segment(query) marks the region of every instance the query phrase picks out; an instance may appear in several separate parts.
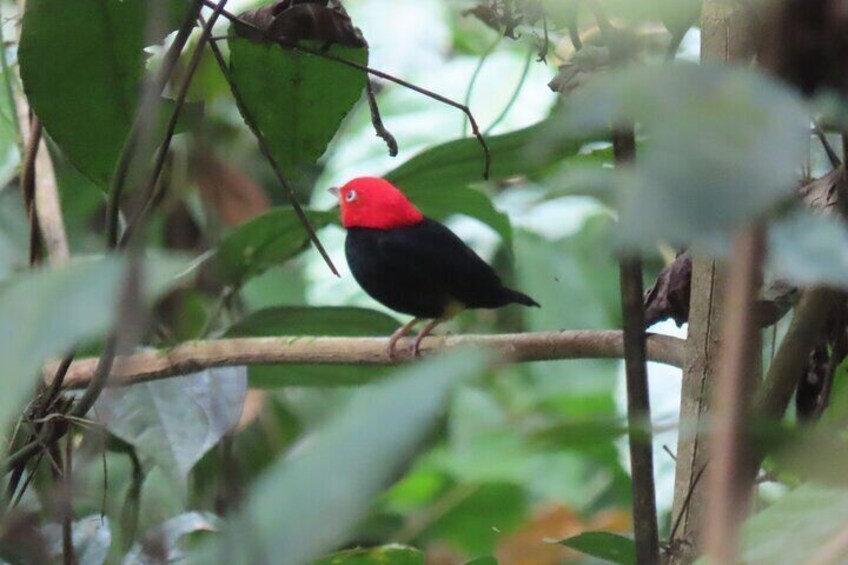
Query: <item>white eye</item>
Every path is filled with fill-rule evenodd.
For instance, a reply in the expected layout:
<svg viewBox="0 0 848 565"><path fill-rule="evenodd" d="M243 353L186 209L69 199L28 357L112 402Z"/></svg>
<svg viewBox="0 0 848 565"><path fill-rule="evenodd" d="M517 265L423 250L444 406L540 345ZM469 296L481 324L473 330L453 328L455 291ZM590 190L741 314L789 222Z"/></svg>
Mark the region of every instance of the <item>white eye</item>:
<svg viewBox="0 0 848 565"><path fill-rule="evenodd" d="M355 190L350 190L345 194L345 199L347 202L351 202L355 200L357 196L357 194Z"/></svg>

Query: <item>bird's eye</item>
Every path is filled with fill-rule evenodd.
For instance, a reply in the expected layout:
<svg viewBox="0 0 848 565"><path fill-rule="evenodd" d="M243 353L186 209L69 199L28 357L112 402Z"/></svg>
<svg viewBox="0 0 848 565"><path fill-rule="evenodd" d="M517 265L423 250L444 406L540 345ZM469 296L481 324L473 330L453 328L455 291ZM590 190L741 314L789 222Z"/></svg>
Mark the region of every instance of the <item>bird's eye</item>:
<svg viewBox="0 0 848 565"><path fill-rule="evenodd" d="M347 202L351 202L355 200L357 196L357 194L355 190L349 190L345 196L345 199Z"/></svg>

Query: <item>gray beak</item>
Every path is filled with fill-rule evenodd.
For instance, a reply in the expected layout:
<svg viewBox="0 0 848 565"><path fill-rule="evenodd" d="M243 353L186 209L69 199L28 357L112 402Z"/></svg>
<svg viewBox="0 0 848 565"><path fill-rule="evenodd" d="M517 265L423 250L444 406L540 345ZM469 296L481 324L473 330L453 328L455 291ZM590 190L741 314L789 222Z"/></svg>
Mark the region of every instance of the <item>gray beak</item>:
<svg viewBox="0 0 848 565"><path fill-rule="evenodd" d="M329 193L336 197L340 196L339 195L339 189L336 187L330 187L328 190Z"/></svg>

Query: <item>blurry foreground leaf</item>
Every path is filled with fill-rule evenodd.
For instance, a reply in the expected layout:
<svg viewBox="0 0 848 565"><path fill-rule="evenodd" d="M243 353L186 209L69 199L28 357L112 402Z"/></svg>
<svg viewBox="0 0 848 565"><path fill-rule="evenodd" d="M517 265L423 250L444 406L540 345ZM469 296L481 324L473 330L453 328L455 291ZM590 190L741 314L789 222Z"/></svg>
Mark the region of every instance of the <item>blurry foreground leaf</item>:
<svg viewBox="0 0 848 565"><path fill-rule="evenodd" d="M558 543L592 556L609 562L624 565L636 565L636 552L634 540L626 537L608 532L585 532L576 536L559 541Z"/></svg>
<svg viewBox="0 0 848 565"><path fill-rule="evenodd" d="M356 549L335 553L313 562L314 565L425 565L424 554L415 548L398 545L389 545L380 547L364 549Z"/></svg>
<svg viewBox="0 0 848 565"><path fill-rule="evenodd" d="M444 408L447 394L454 384L479 373L485 365L486 357L479 352L465 350L425 361L399 371L396 378L359 389L347 405L314 436L307 439L291 456L272 467L263 478L256 482L241 514L223 534L219 543L194 556L196 562L208 563L226 555L229 563L238 565L264 559L280 563L304 563L341 544L374 502L374 498L403 464L407 463Z"/></svg>
<svg viewBox="0 0 848 565"><path fill-rule="evenodd" d="M639 150L638 167L619 170L613 178L618 195L621 224L621 241L629 245L649 245L657 239L666 239L676 244L697 241L706 244L722 243L717 237L761 214L794 192L798 167L806 154L809 118L802 100L791 90L755 70L698 65L668 64L616 72L595 80L572 96L570 110L550 134L572 136L607 130L614 125L637 122L647 138Z"/></svg>
<svg viewBox="0 0 848 565"><path fill-rule="evenodd" d="M117 301L117 294L124 274L125 260L120 257L107 257L102 259L81 259L63 267L28 272L6 280L0 289L0 357L3 361L0 371L0 385L4 391L0 398L0 421L5 422L12 415L35 384L43 362L51 355L60 355L75 345L103 334L113 319ZM150 300L177 282L176 277L184 273L185 261L166 256L148 257L145 270L145 296Z"/></svg>
<svg viewBox="0 0 848 565"><path fill-rule="evenodd" d="M384 313L357 307L274 307L256 312L232 326L225 332L227 337L302 336L338 336L342 337L389 336L399 325L395 319ZM357 384L378 378L390 371L390 367L355 365L288 364L284 365L253 365L249 367L250 386L254 387L275 388L285 386L314 386L319 387Z"/></svg>
<svg viewBox="0 0 848 565"><path fill-rule="evenodd" d="M842 220L832 215L816 214L806 211L793 213L771 224L769 231L769 240L768 267L773 277L786 280L801 285L824 284L848 289L848 228Z"/></svg>
<svg viewBox="0 0 848 565"><path fill-rule="evenodd" d="M792 565L805 562L820 551L823 545L831 541L833 537L843 532L848 519L848 490L844 489L822 487L809 484L804 485L785 495L772 505L750 518L743 526L740 561L748 563L767 563L771 565Z"/></svg>
<svg viewBox="0 0 848 565"><path fill-rule="evenodd" d="M223 367L209 369L180 377L142 383L123 388L107 388L99 397L94 408L97 419L103 422L109 432L135 447L141 456L150 457L173 477L184 480L195 463L229 431L237 424L240 415L247 386L247 371L245 367Z"/></svg>

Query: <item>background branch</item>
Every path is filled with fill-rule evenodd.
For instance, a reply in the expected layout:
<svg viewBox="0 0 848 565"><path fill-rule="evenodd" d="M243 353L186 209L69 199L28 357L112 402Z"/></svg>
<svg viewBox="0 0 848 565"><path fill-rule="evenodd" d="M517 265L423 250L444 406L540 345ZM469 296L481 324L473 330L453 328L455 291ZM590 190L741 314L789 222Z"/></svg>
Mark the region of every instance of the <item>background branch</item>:
<svg viewBox="0 0 848 565"><path fill-rule="evenodd" d="M335 364L390 365L396 363L387 357L386 338L368 337L357 338L329 337L282 337L242 338L186 342L168 350L150 351L116 358L111 374L110 382L125 384L166 378L214 367L254 364ZM423 341L421 350L425 354L466 345L486 346L498 350L506 360L517 362L568 359L604 358L615 359L623 357L624 345L622 332L617 330L589 330L490 335L462 335L428 338ZM647 356L649 360L680 367L683 360L683 339L649 333L647 340ZM98 365L97 357L73 361L65 376L65 385L72 388L86 387ZM410 359L408 338L399 343L397 359L402 362ZM44 371L44 378L49 381L56 373L57 362L48 364Z"/></svg>

